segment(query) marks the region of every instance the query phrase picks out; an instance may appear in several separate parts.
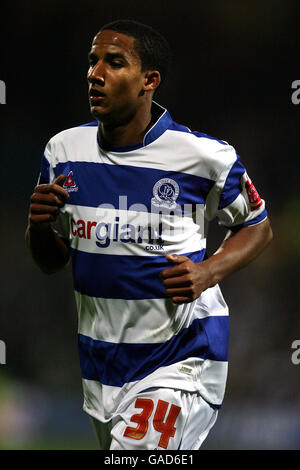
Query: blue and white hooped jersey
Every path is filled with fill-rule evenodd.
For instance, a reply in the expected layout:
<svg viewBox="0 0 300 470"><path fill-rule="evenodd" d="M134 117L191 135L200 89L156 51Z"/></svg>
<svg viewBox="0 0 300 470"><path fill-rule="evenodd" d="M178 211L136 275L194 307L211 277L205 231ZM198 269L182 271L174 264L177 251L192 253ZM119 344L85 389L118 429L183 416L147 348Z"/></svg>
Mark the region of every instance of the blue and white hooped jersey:
<svg viewBox="0 0 300 470"><path fill-rule="evenodd" d="M205 255L207 222L217 217L220 223L234 231L246 226L262 222L266 217L265 203L259 196L236 152L229 144L175 123L165 109L153 102L152 114L157 120L139 145L105 148L97 138L98 121L63 131L53 137L47 144L41 167L40 183L52 182L61 172L67 176L64 185L72 197L63 208L55 226L59 234L70 241L75 295L78 311L78 345L84 392L84 410L100 421L108 421L117 410L125 394L138 392L149 387L168 387L199 392L212 406L219 407L223 400L227 374L229 317L227 307L218 285L206 290L195 302L177 306L167 297L159 275L162 270L171 266L164 256L174 253L187 256L195 262L201 262Z"/></svg>

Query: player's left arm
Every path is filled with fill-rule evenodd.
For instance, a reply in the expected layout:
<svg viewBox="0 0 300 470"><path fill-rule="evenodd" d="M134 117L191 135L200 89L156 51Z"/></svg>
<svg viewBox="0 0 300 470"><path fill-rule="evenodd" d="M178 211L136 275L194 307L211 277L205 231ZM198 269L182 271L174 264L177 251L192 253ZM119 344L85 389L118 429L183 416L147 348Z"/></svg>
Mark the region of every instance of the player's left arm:
<svg viewBox="0 0 300 470"><path fill-rule="evenodd" d="M174 263L174 266L166 269L161 272L161 278L166 291L167 296L172 298L173 302L177 304L192 302L199 297L204 290L215 285L234 272L244 267L256 258L267 246L271 241L273 237L271 226L268 217L262 222L255 225L245 226L235 233L230 232L216 252L209 258L199 263L195 263L188 258L184 256L174 254L166 257L168 261Z"/></svg>

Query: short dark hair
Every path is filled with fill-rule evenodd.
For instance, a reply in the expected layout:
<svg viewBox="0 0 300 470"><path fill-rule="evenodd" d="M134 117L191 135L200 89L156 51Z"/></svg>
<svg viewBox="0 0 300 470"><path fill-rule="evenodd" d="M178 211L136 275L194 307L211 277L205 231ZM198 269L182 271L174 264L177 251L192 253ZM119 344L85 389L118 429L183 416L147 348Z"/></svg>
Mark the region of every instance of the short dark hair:
<svg viewBox="0 0 300 470"><path fill-rule="evenodd" d="M165 80L170 60L170 48L166 39L157 31L150 26L141 23L133 20L127 20L123 19L111 22L103 26L99 31L108 30L112 30L134 38L134 47L140 58L141 62L142 71L149 70L159 70L161 77L161 83Z"/></svg>

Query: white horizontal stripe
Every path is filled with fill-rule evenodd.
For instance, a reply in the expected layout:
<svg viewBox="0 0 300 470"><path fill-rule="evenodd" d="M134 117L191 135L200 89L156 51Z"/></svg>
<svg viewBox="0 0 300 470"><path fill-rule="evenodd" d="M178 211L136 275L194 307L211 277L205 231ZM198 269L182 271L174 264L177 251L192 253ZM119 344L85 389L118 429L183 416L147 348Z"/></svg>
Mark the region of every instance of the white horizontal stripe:
<svg viewBox="0 0 300 470"><path fill-rule="evenodd" d="M184 361L160 368L140 381L127 383L122 387L116 387L104 385L96 381L83 379L84 402L83 409L90 415L103 422L108 421L125 407L128 401L133 401L136 395L142 391L152 387L160 387L175 388L192 392L198 391L203 398L210 403L216 405L221 405L224 396L228 365L227 362L207 360L204 361L198 358L190 358ZM185 374L183 366L188 366L193 372L193 374Z"/></svg>
<svg viewBox="0 0 300 470"><path fill-rule="evenodd" d="M91 337L92 339L116 343L124 342L129 343L160 343L168 340L183 329L188 327L194 319L199 319L211 316L228 316L228 309L218 285L216 285L202 293L199 299L188 304L176 305L169 299L146 299L140 300L106 299L89 297L75 292L75 296L79 317L79 333Z"/></svg>
<svg viewBox="0 0 300 470"><path fill-rule="evenodd" d="M241 192L234 201L224 209L217 211L217 216L219 220L221 225L224 225L228 227L243 224L254 219L264 211L265 207L265 202L266 201L262 200L262 205L257 209L251 211L248 198Z"/></svg>
<svg viewBox="0 0 300 470"><path fill-rule="evenodd" d="M193 310L193 318L205 318L209 316L228 316L229 312L228 307L225 301L220 288L217 283L216 285L210 288L205 290L201 295L195 302L195 306Z"/></svg>
<svg viewBox="0 0 300 470"><path fill-rule="evenodd" d="M73 216L70 229L70 241L72 248L89 253L98 253L118 255L154 256L158 255L163 256L174 253L181 254L203 250L206 246L206 240L203 236L204 229L195 223L191 217L184 217L153 214L145 212L138 212L113 209L66 205L62 212ZM136 242L126 242L130 238ZM159 239L160 231L163 244ZM198 223L202 223L201 216Z"/></svg>
<svg viewBox="0 0 300 470"><path fill-rule="evenodd" d="M182 324L188 315L192 304L177 306L169 299L154 299L132 300L92 298L82 295L75 291L75 295L79 316L79 333L90 337L96 340L118 343L122 342L131 343L160 343L166 341L179 331Z"/></svg>
<svg viewBox="0 0 300 470"><path fill-rule="evenodd" d="M82 127L76 127L64 130L51 138L46 148L45 155L49 159L51 159L54 168L58 163L70 161L76 162L82 161L100 163L106 163L101 158L97 141L97 127L84 126Z"/></svg>
<svg viewBox="0 0 300 470"><path fill-rule="evenodd" d="M204 399L210 403L215 404L221 404L223 400L224 396L228 369L228 362L222 361L215 361L206 359L203 364L200 380L201 384L199 390Z"/></svg>
<svg viewBox="0 0 300 470"><path fill-rule="evenodd" d="M232 146L222 144L216 140L203 137L199 138L191 133L168 130L156 140L147 146L128 152L106 152L97 145L97 127L82 126L64 130L52 138L49 143L48 149L54 157L52 163L54 167L60 162L69 161L91 162L159 169L166 171L176 171L206 178L216 180L223 167L233 164L236 159L236 153Z"/></svg>

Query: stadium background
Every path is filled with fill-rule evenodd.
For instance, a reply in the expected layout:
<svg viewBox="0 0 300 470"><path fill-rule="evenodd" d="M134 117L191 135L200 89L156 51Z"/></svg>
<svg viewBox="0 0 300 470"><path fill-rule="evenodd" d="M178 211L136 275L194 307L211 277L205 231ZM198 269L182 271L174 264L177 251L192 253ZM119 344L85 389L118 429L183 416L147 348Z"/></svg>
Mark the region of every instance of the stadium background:
<svg viewBox="0 0 300 470"><path fill-rule="evenodd" d="M218 421L202 449L300 449L300 366L292 363L292 342L300 337L299 296L299 231L300 205L298 188L299 152L299 106L292 103L292 82L299 78L299 34L296 26L297 2L287 1L165 1L146 4L129 0L58 2L48 1L15 2L1 6L1 61L0 78L7 86L6 105L0 106L1 184L1 294L0 339L6 342L6 365L0 365L0 449L81 448L95 449L96 443L88 418L81 410L82 396L76 337L77 322L70 271L47 277L34 266L24 244L29 197L37 179L41 155L48 139L60 130L90 121L86 85L87 55L92 39L102 24L118 18L131 18L150 24L166 36L174 52L174 61L167 81L156 99L169 110L174 120L232 143L240 154L259 192L266 201L274 232L274 241L264 254L250 266L227 279L221 286L231 311L231 327L229 357L230 364L226 396ZM211 227L210 253L224 235L215 222Z"/></svg>

